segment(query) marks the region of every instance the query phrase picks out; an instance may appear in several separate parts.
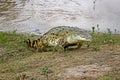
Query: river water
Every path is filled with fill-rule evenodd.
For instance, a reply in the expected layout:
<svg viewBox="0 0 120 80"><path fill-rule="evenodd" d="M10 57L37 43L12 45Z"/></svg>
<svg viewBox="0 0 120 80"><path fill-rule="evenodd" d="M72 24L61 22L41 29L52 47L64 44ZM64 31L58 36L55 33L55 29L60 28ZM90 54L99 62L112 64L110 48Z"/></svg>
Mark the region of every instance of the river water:
<svg viewBox="0 0 120 80"><path fill-rule="evenodd" d="M42 34L49 30L51 28L58 26L77 26L84 29L89 30L91 30L91 27L99 25L99 29L97 28L96 27L96 31L106 32L108 28L114 33L120 33L120 10L119 6L120 0L0 0L0 31L11 31L16 30L17 32L21 32L37 34Z"/></svg>

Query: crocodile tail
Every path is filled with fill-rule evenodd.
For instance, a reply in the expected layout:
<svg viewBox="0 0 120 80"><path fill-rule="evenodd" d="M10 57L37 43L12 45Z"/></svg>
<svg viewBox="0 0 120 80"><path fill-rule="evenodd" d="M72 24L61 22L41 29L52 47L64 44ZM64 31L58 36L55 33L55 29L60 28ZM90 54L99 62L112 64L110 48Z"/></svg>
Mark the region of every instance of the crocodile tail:
<svg viewBox="0 0 120 80"><path fill-rule="evenodd" d="M26 40L25 39L25 44L26 42L29 47L35 48L36 44L37 44L37 40L33 40L29 38Z"/></svg>
<svg viewBox="0 0 120 80"><path fill-rule="evenodd" d="M29 38L29 40L28 38L25 42L27 43L28 47L30 47L36 49L37 53L39 51L42 51L43 47L43 44L41 38L39 38L35 40L33 40Z"/></svg>

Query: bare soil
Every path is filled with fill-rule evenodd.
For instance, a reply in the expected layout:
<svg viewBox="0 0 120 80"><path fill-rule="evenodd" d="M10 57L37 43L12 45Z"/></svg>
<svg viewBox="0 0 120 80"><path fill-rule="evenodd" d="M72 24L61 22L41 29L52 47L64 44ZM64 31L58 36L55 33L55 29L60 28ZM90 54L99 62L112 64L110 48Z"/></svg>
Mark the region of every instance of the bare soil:
<svg viewBox="0 0 120 80"><path fill-rule="evenodd" d="M73 50L69 50L62 53L52 52L42 52L34 53L28 57L23 58L19 60L11 60L7 62L1 63L0 64L0 80L39 80L47 80L46 76L41 74L42 69L47 66L49 68L52 70L52 73L48 73L48 80L115 80L120 80L120 45L111 45L105 44L107 45L101 45L99 50L97 51L91 48L87 48L83 47L79 49ZM1 48L0 47L0 52L3 53L4 53L5 49ZM107 75L107 79L106 77Z"/></svg>

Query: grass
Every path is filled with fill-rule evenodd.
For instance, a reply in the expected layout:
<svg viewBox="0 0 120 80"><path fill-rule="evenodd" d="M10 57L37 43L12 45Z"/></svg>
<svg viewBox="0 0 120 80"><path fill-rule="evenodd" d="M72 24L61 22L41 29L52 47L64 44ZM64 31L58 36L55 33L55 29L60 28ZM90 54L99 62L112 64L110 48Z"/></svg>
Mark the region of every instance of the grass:
<svg viewBox="0 0 120 80"><path fill-rule="evenodd" d="M86 48L83 44L82 48L74 50L67 51L63 53L60 54L56 52L54 52L54 50L50 52L40 52L36 53L30 50L24 42L24 41L26 38L27 37L23 34L18 34L14 31L12 32L0 32L0 80L63 80L57 75L64 73L65 73L65 69L71 67L82 65L87 65L97 63L101 65L109 65L113 68L112 69L109 73L107 73L103 76L97 78L97 80L119 80L120 78L120 69L119 71L120 63L120 35L116 34L114 34L114 35L109 32L107 33L97 33L95 32L90 34L94 37L94 38L89 48ZM74 77L65 80L80 80L80 78L75 78ZM85 80L96 80L96 77L95 79L87 77L86 76ZM42 75L41 76L41 71L44 74ZM52 74L51 72L52 70Z"/></svg>
<svg viewBox="0 0 120 80"><path fill-rule="evenodd" d="M6 32L8 33L4 32L0 32L0 47L1 51L0 54L1 52L0 56L1 54L0 58L0 62L2 62L12 60L20 59L26 56L29 56L32 52L27 50L27 47L25 43L24 42L25 36L22 34L16 34L16 32L14 31L12 32Z"/></svg>

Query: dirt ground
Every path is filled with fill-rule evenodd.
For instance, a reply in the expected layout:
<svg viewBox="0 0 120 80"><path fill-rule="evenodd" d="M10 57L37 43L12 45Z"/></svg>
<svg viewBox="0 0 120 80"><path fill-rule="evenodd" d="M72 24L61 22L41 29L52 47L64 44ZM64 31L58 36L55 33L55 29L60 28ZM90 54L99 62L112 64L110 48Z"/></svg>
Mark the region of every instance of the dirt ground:
<svg viewBox="0 0 120 80"><path fill-rule="evenodd" d="M63 53L51 52L42 52L32 54L30 57L25 58L21 60L10 61L5 63L0 63L0 80L118 80L120 79L120 45L115 45L111 46L107 45L104 45L100 47L100 50L96 51L95 51L90 48L91 49L82 48L74 50L67 51ZM52 70L52 71L53 72L48 74L48 79L47 79L45 75L41 75L41 70L46 66ZM1 48L0 51L3 51ZM112 78L117 78L115 79ZM105 75L105 79L104 77ZM107 75L107 79L106 77Z"/></svg>
<svg viewBox="0 0 120 80"><path fill-rule="evenodd" d="M82 52L78 51L79 55L80 53L82 57L78 58L80 59L80 64L77 64L77 66L74 66L66 68L64 73L62 73L58 76L61 76L61 79L64 80L90 80L88 79L94 80L95 78L95 80L105 75L107 75L111 76L111 72L112 74L116 74L116 72L119 77L120 75L120 46L108 47L108 45L103 45L105 46L101 46L101 50L96 52L92 51L93 52L89 51L88 52L84 51ZM111 79L106 79L109 80L113 80ZM84 58L83 56L84 54ZM115 80L117 80L116 78Z"/></svg>

